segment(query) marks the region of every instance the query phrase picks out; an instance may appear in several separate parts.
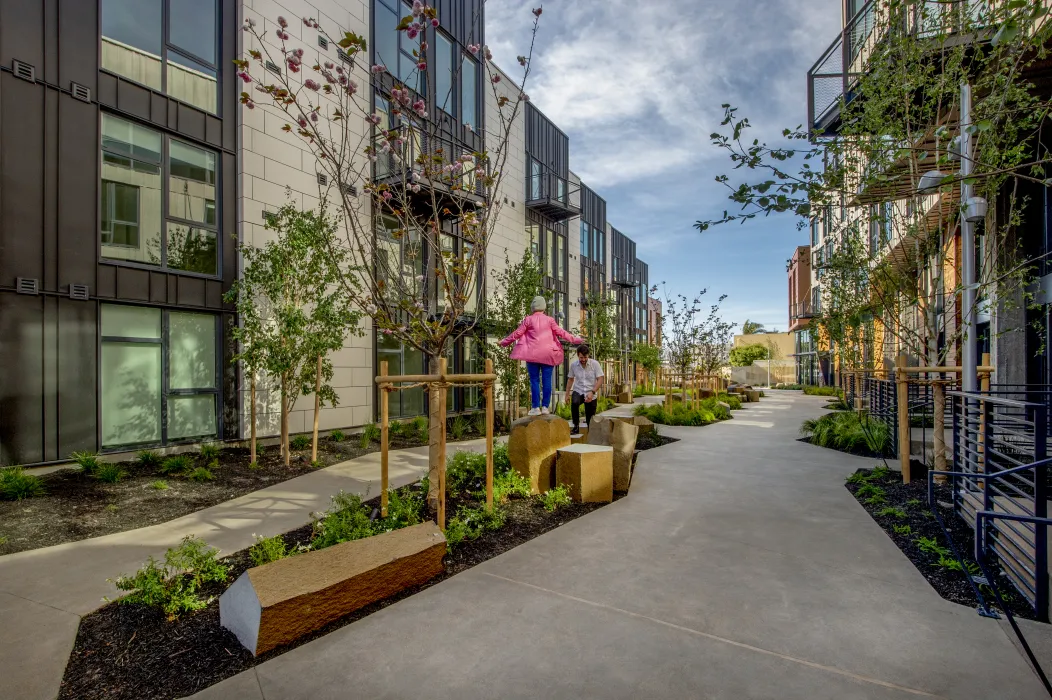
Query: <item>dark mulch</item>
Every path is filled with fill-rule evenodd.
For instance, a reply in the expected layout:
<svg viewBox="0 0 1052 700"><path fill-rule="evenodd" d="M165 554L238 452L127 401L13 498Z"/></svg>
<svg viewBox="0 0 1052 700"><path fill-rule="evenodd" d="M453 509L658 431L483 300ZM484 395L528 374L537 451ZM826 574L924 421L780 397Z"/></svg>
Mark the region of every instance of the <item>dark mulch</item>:
<svg viewBox="0 0 1052 700"><path fill-rule="evenodd" d="M549 513L535 499L510 501L507 505L507 522L501 530L485 533L476 540L464 542L445 558L445 572L429 582L357 611L289 645L274 650L255 658L241 646L233 634L219 626L219 600L215 600L205 609L168 623L161 611L136 604L110 604L82 619L74 648L67 665L59 696L60 700L162 700L185 697L319 637L358 620L598 508L604 504L574 504ZM246 549L223 559L230 567L230 582L252 565ZM310 542L312 532L309 525L284 535L290 548ZM205 593L219 596L227 585L215 585Z"/></svg>
<svg viewBox="0 0 1052 700"><path fill-rule="evenodd" d="M223 449L219 457L220 467L211 469L215 480L197 483L180 476L160 474L156 469L144 468L136 462L122 463L129 475L116 484L103 483L75 469L57 471L41 477L46 491L45 496L19 501L0 501L0 555L18 552L120 532L165 522L302 475L315 470L310 464L310 450L294 451L290 467L283 466L278 447L272 446L257 455L258 469L250 469L248 448L235 447ZM319 440L318 466L324 467L377 451L380 445L374 442L363 448L356 436L337 443L329 439ZM419 446L425 443L392 435L391 449ZM160 491L150 486L161 479L168 485ZM196 458L203 467L206 461Z"/></svg>
<svg viewBox="0 0 1052 700"><path fill-rule="evenodd" d="M655 430L645 433L643 433L638 436L635 448L637 452L652 449L678 441L678 438L674 438L666 436L660 435Z"/></svg>
<svg viewBox="0 0 1052 700"><path fill-rule="evenodd" d="M923 552L916 543L920 537L932 538L947 549L952 549L927 503L927 477L915 479L909 484L902 484L900 472L892 472L888 478L871 482L884 491L884 503L870 504L858 498L857 493L861 485L848 483L847 488L939 594L946 600L973 608L979 605L965 573L939 566L939 556ZM949 507L936 506L953 540L953 544L968 566L974 565L974 530ZM1009 581L995 569L999 590L1010 597L1004 602L1015 616L1034 620L1034 613L1014 589ZM953 500L949 486L935 485L936 502L948 504ZM906 518L878 514L882 509L895 506L906 512ZM990 606L997 603L991 590L983 587L982 592ZM894 526L910 526L910 534L899 534L894 531ZM919 464L914 463L914 469L924 475ZM861 469L859 473L872 474L871 470Z"/></svg>
<svg viewBox="0 0 1052 700"><path fill-rule="evenodd" d="M799 442L815 445L815 446L857 456L876 459L885 459L890 458L894 455L882 455L866 449L850 450L837 448L832 446L820 445L814 444L809 437L798 438Z"/></svg>

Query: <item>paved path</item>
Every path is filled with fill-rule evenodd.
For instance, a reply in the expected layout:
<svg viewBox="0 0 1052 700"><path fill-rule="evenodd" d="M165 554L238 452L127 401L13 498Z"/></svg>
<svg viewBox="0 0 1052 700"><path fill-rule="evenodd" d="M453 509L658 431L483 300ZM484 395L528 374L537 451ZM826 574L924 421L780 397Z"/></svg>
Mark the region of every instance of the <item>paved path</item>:
<svg viewBox="0 0 1052 700"><path fill-rule="evenodd" d="M703 428L664 429L682 441L641 455L630 496L195 696L200 700L321 700L342 698L696 698L736 700L887 700L923 697L1034 700L1044 697L1039 685L997 623L941 599L843 487L843 478L867 461L795 441L802 419L819 414L825 399L770 391L768 398L737 413L735 420Z"/></svg>
<svg viewBox="0 0 1052 700"><path fill-rule="evenodd" d="M197 535L226 554L253 545L255 534L269 536L295 529L311 521L311 513L327 509L332 495L341 490L374 496L379 494L380 453L374 453L293 479L168 522L135 530L0 557L0 700L50 700L56 696L81 616L101 607L104 597L118 593L108 579L137 570L150 555L160 558L186 535ZM392 488L419 480L427 470L427 447L391 451L389 473ZM484 449L484 440L459 443L452 449Z"/></svg>

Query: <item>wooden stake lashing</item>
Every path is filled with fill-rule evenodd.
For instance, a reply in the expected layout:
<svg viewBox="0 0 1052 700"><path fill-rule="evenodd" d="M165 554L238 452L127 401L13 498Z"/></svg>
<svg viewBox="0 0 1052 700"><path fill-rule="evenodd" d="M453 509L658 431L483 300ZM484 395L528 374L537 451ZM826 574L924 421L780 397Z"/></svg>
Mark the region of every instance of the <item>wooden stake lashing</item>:
<svg viewBox="0 0 1052 700"><path fill-rule="evenodd" d="M438 511L438 525L441 530L445 531L446 469L446 426L447 402L445 382L448 360L443 356L439 361L439 374L441 378L438 384L439 404L441 413L439 457L439 488Z"/></svg>
<svg viewBox="0 0 1052 700"><path fill-rule="evenodd" d="M380 384L381 418L381 513L384 518L388 513L389 463L389 397L388 384ZM388 361L381 361L380 366L380 377L388 377Z"/></svg>
<svg viewBox="0 0 1052 700"><path fill-rule="evenodd" d="M900 467L902 474L903 483L910 483L911 478L910 469L910 429L908 411L908 376L905 371L907 359L905 355L901 354L896 359L897 414Z"/></svg>
<svg viewBox="0 0 1052 700"><path fill-rule="evenodd" d="M486 488L487 510L492 512L493 504L494 437L494 429L493 382L488 380L485 384L486 418ZM493 374L493 359L485 359L485 374Z"/></svg>

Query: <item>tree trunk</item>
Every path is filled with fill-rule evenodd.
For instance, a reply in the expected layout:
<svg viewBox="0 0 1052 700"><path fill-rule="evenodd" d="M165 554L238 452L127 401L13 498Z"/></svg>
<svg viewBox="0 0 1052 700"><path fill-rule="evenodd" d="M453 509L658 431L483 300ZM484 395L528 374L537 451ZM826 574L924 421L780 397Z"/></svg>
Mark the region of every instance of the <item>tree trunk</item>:
<svg viewBox="0 0 1052 700"><path fill-rule="evenodd" d="M251 372L250 411L250 463L256 463L257 459L256 411L256 375L254 370Z"/></svg>
<svg viewBox="0 0 1052 700"><path fill-rule="evenodd" d="M312 445L312 455L311 459L312 463L317 461L319 419L320 413L320 394L322 371L323 357L319 356L317 362L314 410Z"/></svg>
<svg viewBox="0 0 1052 700"><path fill-rule="evenodd" d="M442 437L441 424L444 419L444 411L445 407L441 405L441 392L433 385L428 388L429 418L429 463L428 478L429 482L428 497L428 505L433 512L438 512L440 455L442 447L441 443ZM439 360L438 356L432 356L429 365L429 374L439 374Z"/></svg>
<svg viewBox="0 0 1052 700"><path fill-rule="evenodd" d="M283 373L281 381L281 435L280 439L281 443L281 451L283 462L286 467L290 466L289 425L288 416L289 411L287 397L287 377Z"/></svg>

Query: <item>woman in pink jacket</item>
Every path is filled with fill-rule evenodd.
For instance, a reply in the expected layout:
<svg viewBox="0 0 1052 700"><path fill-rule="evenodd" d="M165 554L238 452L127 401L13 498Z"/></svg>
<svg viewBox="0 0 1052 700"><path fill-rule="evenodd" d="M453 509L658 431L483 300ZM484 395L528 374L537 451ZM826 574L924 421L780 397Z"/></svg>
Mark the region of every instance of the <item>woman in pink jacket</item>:
<svg viewBox="0 0 1052 700"><path fill-rule="evenodd" d="M531 304L531 314L525 318L517 329L500 342L501 347L506 347L512 343L518 341L511 353L511 359L525 361L529 375L531 390L531 405L530 416L548 414L551 400L553 368L564 361L564 352L559 338L576 345L584 343L583 339L574 336L560 327L555 319L546 314L546 300L541 296L535 296Z"/></svg>

